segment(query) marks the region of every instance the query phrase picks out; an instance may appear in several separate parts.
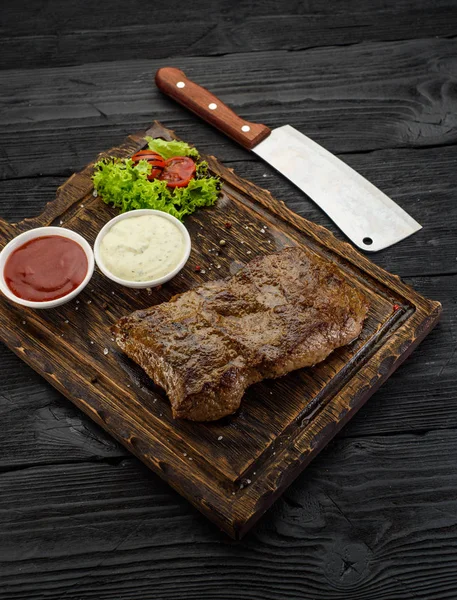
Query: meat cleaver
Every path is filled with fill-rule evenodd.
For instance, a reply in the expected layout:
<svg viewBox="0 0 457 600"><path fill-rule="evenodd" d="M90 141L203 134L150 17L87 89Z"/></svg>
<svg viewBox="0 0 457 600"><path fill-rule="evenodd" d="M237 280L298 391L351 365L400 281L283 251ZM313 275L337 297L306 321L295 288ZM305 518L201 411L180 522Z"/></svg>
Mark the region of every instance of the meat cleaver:
<svg viewBox="0 0 457 600"><path fill-rule="evenodd" d="M385 194L345 163L290 125L285 125L272 130L265 125L245 121L206 89L189 80L181 70L165 66L156 72L155 80L159 89L246 148L257 154L290 180L304 192L324 211L355 245L366 251L379 251L400 241L421 229L421 225Z"/></svg>

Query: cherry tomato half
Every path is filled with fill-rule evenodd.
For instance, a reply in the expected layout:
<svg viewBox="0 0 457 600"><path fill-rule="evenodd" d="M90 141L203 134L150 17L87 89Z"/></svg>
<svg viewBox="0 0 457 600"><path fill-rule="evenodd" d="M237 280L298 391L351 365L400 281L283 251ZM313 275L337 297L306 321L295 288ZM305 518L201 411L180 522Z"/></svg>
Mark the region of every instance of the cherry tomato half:
<svg viewBox="0 0 457 600"><path fill-rule="evenodd" d="M182 187L186 186L194 175L196 170L195 162L189 157L180 156L182 157L173 157L165 161L165 167L160 177L160 179L167 181L167 187Z"/></svg>
<svg viewBox="0 0 457 600"><path fill-rule="evenodd" d="M148 177L149 181L160 177L165 167L165 162L161 155L153 151L149 150L141 150L132 156L133 163L137 163L141 160L146 160L152 167L151 172Z"/></svg>

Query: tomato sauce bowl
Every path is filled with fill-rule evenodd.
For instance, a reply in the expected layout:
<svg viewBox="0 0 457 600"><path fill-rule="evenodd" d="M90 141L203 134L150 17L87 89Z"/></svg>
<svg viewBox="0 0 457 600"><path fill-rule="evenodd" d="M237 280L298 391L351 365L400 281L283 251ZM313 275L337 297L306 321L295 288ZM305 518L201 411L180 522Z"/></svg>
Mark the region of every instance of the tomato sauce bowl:
<svg viewBox="0 0 457 600"><path fill-rule="evenodd" d="M72 300L87 286L94 272L94 254L88 242L79 234L66 228L49 226L37 228L21 233L8 243L0 253L0 290L8 299L17 304L36 309L54 308Z"/></svg>

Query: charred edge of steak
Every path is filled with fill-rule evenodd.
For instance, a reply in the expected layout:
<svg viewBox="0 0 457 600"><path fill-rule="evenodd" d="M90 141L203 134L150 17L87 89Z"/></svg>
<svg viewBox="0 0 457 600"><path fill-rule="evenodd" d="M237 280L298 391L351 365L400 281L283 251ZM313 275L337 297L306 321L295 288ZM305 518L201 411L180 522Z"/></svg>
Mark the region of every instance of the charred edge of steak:
<svg viewBox="0 0 457 600"><path fill-rule="evenodd" d="M173 297L169 302L125 316L111 328L118 344L159 385L163 387L169 396L174 417L200 421L218 419L236 411L248 386L265 378L279 377L293 370L313 365L325 359L335 348L348 344L359 336L368 310L368 303L364 295L349 282L335 265L316 256L308 250L294 247L263 257L257 257L232 278L210 282Z"/></svg>

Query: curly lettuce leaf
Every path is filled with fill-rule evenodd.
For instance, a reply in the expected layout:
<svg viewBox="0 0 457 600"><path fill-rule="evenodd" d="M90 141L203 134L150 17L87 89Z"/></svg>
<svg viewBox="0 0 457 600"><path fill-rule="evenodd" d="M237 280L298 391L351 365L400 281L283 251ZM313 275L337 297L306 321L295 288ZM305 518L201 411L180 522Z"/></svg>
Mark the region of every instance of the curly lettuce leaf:
<svg viewBox="0 0 457 600"><path fill-rule="evenodd" d="M185 215L192 214L196 209L212 205L216 202L220 188L220 181L214 177L209 177L200 179L191 179L189 183L186 187L178 188L174 188L172 194L174 206L179 214L179 219L182 219Z"/></svg>
<svg viewBox="0 0 457 600"><path fill-rule="evenodd" d="M167 187L166 181L155 179L150 182L147 178L151 170L151 165L144 160L139 161L136 165L131 159L110 158L101 160L95 164L95 171L93 176L94 188L105 203L112 204L123 212L143 208L155 209L167 212L181 220L187 215L191 214L198 208L212 205L216 202L220 188L220 180L216 177L207 176L191 179L187 187L177 188L171 188ZM207 165L203 165L199 172L206 172Z"/></svg>
<svg viewBox="0 0 457 600"><path fill-rule="evenodd" d="M149 136L144 137L148 142L148 147L149 149L158 153L165 159L177 156L188 156L198 160L199 156L197 149L182 141L174 140L168 141L158 138L153 138Z"/></svg>
<svg viewBox="0 0 457 600"><path fill-rule="evenodd" d="M201 161L198 163L196 163L196 169L195 178L198 179L209 177L208 170L209 167L207 161Z"/></svg>

